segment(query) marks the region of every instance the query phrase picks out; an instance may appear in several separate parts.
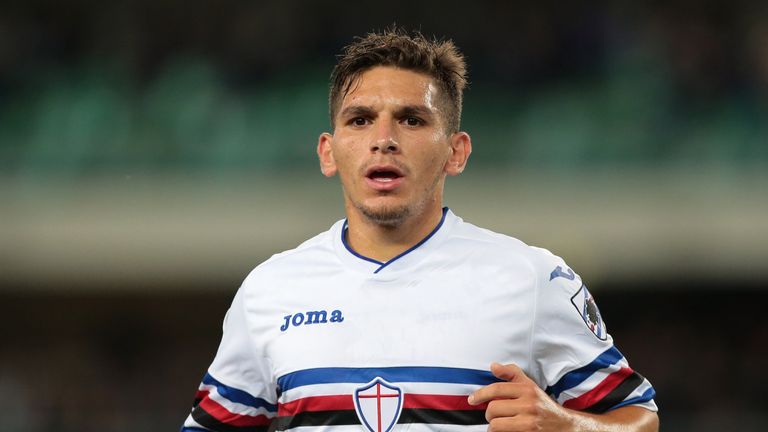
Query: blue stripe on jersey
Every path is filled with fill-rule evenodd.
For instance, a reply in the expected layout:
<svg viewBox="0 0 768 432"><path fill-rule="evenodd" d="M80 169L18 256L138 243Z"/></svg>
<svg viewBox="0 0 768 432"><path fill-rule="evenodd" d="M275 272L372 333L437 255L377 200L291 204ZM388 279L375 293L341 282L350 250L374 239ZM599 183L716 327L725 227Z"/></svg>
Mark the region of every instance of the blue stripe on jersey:
<svg viewBox="0 0 768 432"><path fill-rule="evenodd" d="M426 382L485 385L502 381L495 377L488 371L460 368L438 367L416 367L354 368L319 368L296 371L278 378L278 387L283 391L307 385L337 383L357 383L364 384L376 377L380 377L390 382Z"/></svg>
<svg viewBox="0 0 768 432"><path fill-rule="evenodd" d="M202 428L194 427L182 427L180 431L181 432L211 432L209 431L211 430Z"/></svg>
<svg viewBox="0 0 768 432"><path fill-rule="evenodd" d="M212 385L216 387L218 393L230 401L255 408L263 408L272 412L277 412L277 406L268 402L264 399L256 397L242 390L224 385L213 377L207 372L202 382L207 385Z"/></svg>
<svg viewBox="0 0 768 432"><path fill-rule="evenodd" d="M556 383L546 389L546 392L556 398L558 398L561 392L575 387L583 382L598 370L605 368L614 364L621 360L624 356L613 346L612 346L587 365L572 371L566 374Z"/></svg>
<svg viewBox="0 0 768 432"><path fill-rule="evenodd" d="M654 398L656 394L655 389L652 387L647 390L640 396L630 399L625 400L617 404L610 408L610 410L629 405L634 404L639 404L650 401Z"/></svg>

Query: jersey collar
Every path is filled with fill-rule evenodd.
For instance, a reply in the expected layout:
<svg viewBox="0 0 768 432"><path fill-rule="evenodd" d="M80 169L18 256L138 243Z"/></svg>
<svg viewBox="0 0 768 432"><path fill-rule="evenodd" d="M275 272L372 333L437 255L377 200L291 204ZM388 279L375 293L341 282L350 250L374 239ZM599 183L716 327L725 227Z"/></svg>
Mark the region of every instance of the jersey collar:
<svg viewBox="0 0 768 432"><path fill-rule="evenodd" d="M336 250L343 262L358 271L365 273L377 275L386 275L406 269L418 261L441 242L446 233L454 223L457 218L448 208L444 207L440 221L432 231L414 246L385 262L379 261L359 254L350 247L346 240L347 220L340 224L334 234Z"/></svg>

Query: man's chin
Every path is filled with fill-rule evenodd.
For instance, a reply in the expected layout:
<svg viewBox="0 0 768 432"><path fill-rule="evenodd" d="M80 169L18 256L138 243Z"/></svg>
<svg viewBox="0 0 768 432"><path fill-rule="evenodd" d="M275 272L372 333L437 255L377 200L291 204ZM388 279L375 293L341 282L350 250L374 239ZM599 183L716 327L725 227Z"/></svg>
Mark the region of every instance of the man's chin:
<svg viewBox="0 0 768 432"><path fill-rule="evenodd" d="M403 205L398 206L392 205L384 205L370 206L361 204L356 206L360 212L368 221L381 226L388 227L396 227L400 225L410 216L412 212L410 207Z"/></svg>

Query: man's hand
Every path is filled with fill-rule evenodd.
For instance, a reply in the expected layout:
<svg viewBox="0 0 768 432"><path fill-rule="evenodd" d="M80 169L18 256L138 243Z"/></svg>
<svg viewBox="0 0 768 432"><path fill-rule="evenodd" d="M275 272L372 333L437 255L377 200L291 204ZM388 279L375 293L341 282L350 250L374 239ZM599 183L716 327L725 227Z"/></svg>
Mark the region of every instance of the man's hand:
<svg viewBox="0 0 768 432"><path fill-rule="evenodd" d="M627 432L631 431L644 432L658 431L658 417L655 413L640 407L627 406L612 410L603 414L590 414L563 408L542 391L518 366L512 364L502 365L494 362L491 366L491 372L497 377L506 381L488 385L478 390L468 397L470 405L477 405L487 402L486 417L489 423L488 430L494 432L521 431L555 432L598 431L607 432L616 431Z"/></svg>
<svg viewBox="0 0 768 432"><path fill-rule="evenodd" d="M476 405L489 402L486 412L486 418L489 423L488 431L556 431L560 432L573 430L573 418L569 411L562 407L553 400L542 390L515 364L502 365L494 362L491 366L491 372L497 377L506 381L488 385L471 394L468 400L471 405Z"/></svg>

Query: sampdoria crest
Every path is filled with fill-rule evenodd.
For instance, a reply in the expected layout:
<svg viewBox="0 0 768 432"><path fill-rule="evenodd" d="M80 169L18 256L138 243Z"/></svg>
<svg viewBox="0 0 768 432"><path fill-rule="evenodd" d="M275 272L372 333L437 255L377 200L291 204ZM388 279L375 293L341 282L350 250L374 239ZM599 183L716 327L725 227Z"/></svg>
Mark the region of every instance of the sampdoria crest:
<svg viewBox="0 0 768 432"><path fill-rule="evenodd" d="M357 415L365 429L369 432L386 432L391 431L399 419L403 404L403 393L401 389L377 376L374 380L356 389L353 396Z"/></svg>

